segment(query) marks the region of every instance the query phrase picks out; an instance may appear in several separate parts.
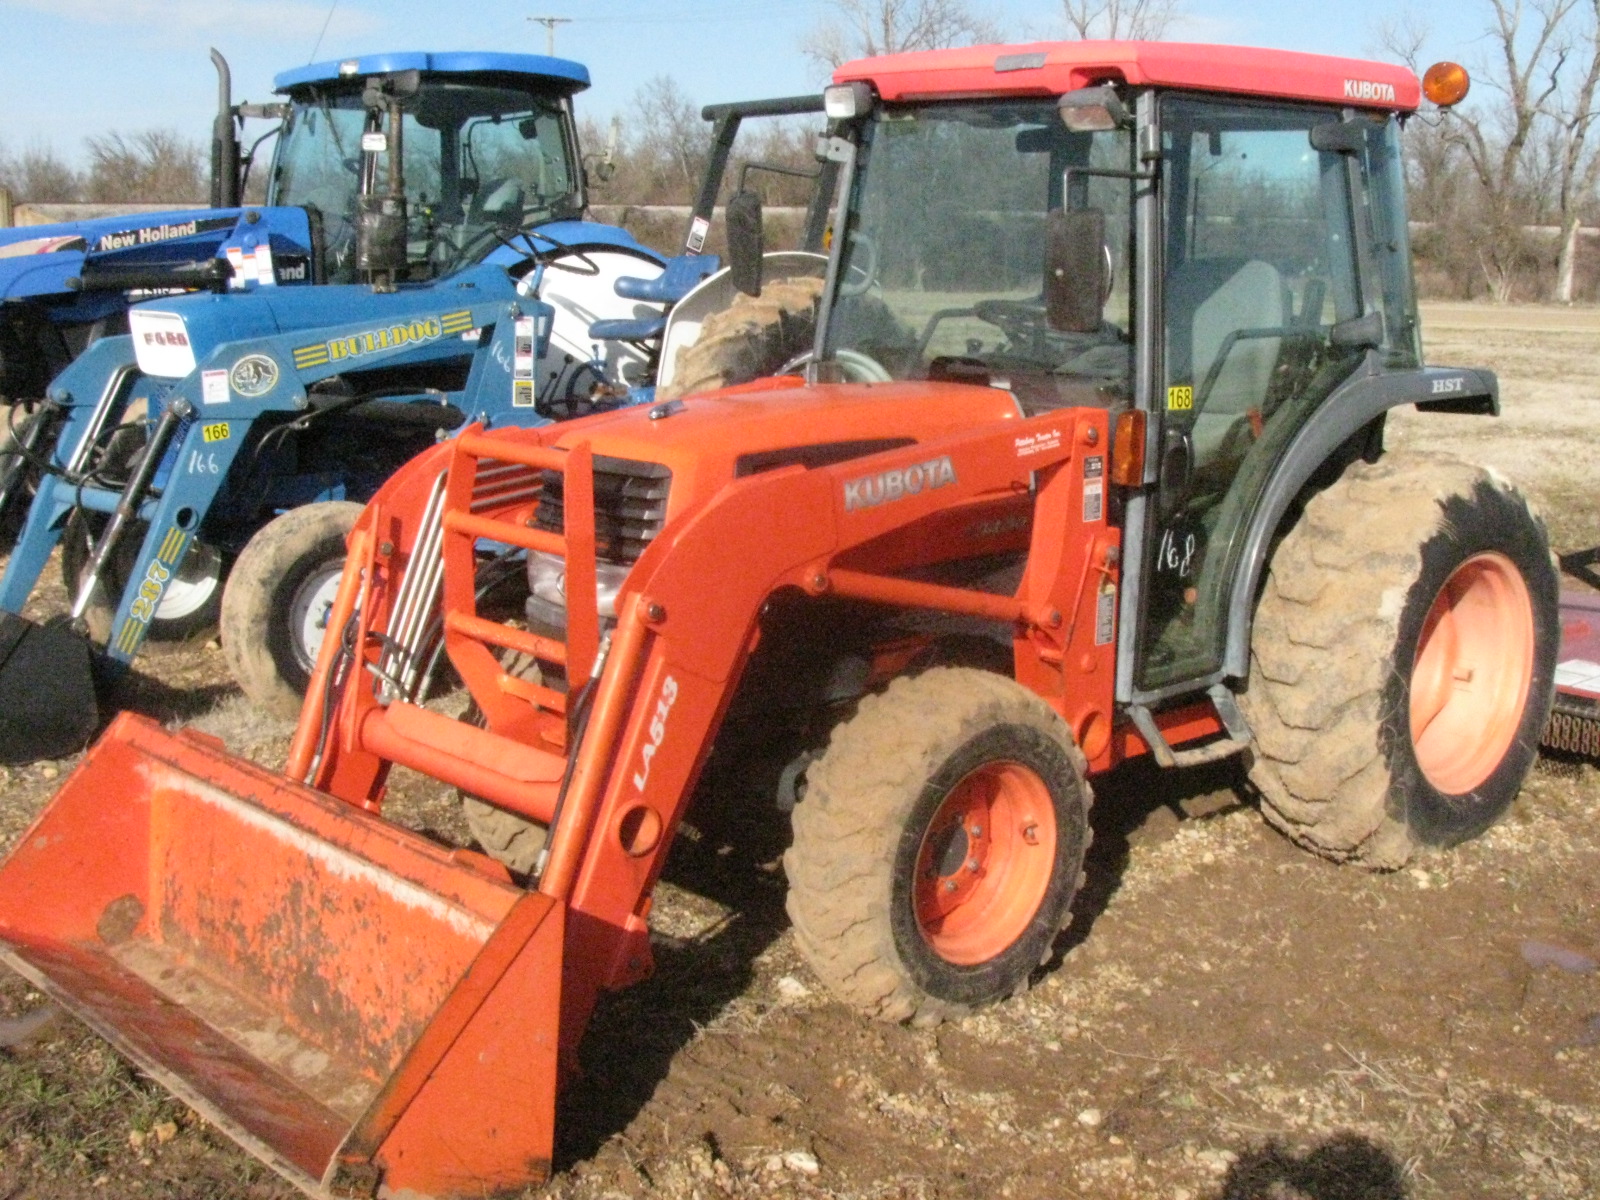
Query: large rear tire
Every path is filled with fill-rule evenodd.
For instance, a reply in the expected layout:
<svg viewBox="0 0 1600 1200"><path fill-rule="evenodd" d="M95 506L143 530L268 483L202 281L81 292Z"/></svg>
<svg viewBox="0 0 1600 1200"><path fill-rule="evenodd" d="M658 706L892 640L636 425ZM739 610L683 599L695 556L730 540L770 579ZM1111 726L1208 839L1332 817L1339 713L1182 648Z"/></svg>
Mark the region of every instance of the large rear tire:
<svg viewBox="0 0 1600 1200"><path fill-rule="evenodd" d="M845 1001L885 1020L930 1024L1017 993L1049 953L1083 878L1091 792L1084 779L1086 764L1059 716L1035 695L1003 676L966 668L934 668L862 700L856 716L836 728L826 753L808 773L807 792L794 813L794 843L784 858L790 886L787 904L800 948L818 975Z"/></svg>
<svg viewBox="0 0 1600 1200"><path fill-rule="evenodd" d="M233 676L249 698L275 714L291 719L299 713L326 629L327 612L336 593L346 557L346 538L364 507L351 501L308 504L285 512L257 531L240 555L226 584L221 613L223 650Z"/></svg>
<svg viewBox="0 0 1600 1200"><path fill-rule="evenodd" d="M1258 743L1250 777L1262 795L1264 816L1294 841L1326 857L1386 870L1404 865L1419 847L1446 847L1481 833L1511 805L1532 762L1551 702L1558 641L1557 578L1542 525L1519 493L1488 471L1444 456L1395 453L1374 464L1356 463L1330 488L1316 496L1277 549L1255 618L1250 683L1241 701Z"/></svg>
<svg viewBox="0 0 1600 1200"><path fill-rule="evenodd" d="M678 352L671 384L657 390L661 400L717 389L775 374L783 365L812 347L818 302L824 280L816 277L773 279L765 283L759 297L738 293L729 308L707 317L696 340Z"/></svg>

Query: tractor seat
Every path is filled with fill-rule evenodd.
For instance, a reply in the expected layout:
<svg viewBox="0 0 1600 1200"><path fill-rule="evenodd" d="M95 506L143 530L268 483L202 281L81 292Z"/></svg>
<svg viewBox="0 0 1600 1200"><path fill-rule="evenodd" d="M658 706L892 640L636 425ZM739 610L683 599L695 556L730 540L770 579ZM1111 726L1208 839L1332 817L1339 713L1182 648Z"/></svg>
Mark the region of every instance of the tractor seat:
<svg viewBox="0 0 1600 1200"><path fill-rule="evenodd" d="M626 276L616 279L615 292L624 299L663 305L670 308L721 265L716 255L685 255L669 259L662 274L652 279ZM665 314L658 314L643 318L604 319L590 324L590 336L598 340L647 341L659 337L665 326Z"/></svg>

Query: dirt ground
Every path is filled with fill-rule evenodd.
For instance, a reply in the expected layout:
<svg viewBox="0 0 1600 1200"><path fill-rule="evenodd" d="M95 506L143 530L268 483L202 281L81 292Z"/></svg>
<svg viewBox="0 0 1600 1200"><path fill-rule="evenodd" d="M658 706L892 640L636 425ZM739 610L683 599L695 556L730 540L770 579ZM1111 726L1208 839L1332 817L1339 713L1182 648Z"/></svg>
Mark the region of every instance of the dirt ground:
<svg viewBox="0 0 1600 1200"><path fill-rule="evenodd" d="M831 1000L797 955L783 910L785 822L762 811L702 821L679 840L655 909L658 974L601 1006L584 1048L585 1075L562 1101L556 1180L542 1193L563 1200L633 1197L1076 1198L1083 1200L1550 1200L1600 1196L1600 768L1572 761L1542 760L1506 819L1478 841L1385 876L1329 865L1297 850L1263 826L1230 764L1168 775L1137 764L1096 782L1095 839L1086 892L1053 960L1026 995L964 1020L923 1031L871 1022ZM70 1200L99 1195L278 1198L296 1194L66 1019L29 1029L38 998L10 977L1 986L0 1067L0 1200ZM1407 416L1394 420L1390 444L1445 449L1491 464L1523 484L1547 519L1556 550L1570 556L1599 546L1600 312L1441 305L1424 310L1430 361L1491 366L1501 374L1504 418ZM152 712L192 717L266 761L283 752L285 730L265 725L236 700L214 645L149 659L137 701ZM0 848L11 843L71 763L13 769L0 780ZM445 838L462 837L453 801L414 777L401 783L396 816Z"/></svg>

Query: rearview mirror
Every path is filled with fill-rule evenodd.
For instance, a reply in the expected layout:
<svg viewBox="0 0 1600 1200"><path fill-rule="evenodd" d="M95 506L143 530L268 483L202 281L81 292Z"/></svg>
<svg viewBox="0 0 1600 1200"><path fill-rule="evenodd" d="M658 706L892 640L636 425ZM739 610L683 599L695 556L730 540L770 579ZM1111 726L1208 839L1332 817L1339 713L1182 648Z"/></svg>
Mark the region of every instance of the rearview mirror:
<svg viewBox="0 0 1600 1200"><path fill-rule="evenodd" d="M1102 210L1089 208L1071 211L1053 210L1047 220L1046 255L1044 294L1049 327L1060 332L1092 333L1100 329L1107 282L1105 254L1106 217Z"/></svg>
<svg viewBox="0 0 1600 1200"><path fill-rule="evenodd" d="M754 191L741 190L730 199L726 207L726 230L728 247L730 278L737 290L751 296L758 296L762 289L763 224L761 200Z"/></svg>

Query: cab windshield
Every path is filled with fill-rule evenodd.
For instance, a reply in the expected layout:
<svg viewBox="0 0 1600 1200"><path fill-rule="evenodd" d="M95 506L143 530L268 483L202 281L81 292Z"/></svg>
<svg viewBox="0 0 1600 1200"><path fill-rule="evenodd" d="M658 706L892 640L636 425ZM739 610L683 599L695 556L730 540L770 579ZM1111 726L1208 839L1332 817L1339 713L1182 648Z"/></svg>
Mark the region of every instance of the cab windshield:
<svg viewBox="0 0 1600 1200"><path fill-rule="evenodd" d="M408 209L408 277L416 281L435 278L480 260L500 242L537 223L579 215L582 202L572 126L565 100L519 88L425 78L420 93L403 104L403 168ZM334 89L313 89L295 97L275 159L268 204L307 207L321 227L326 282L351 282L355 277L355 212L363 178L377 191L387 187L388 151L362 151L364 132L387 132L387 113L371 114L363 107L360 81Z"/></svg>
<svg viewBox="0 0 1600 1200"><path fill-rule="evenodd" d="M1094 171L1128 172L1132 140L1127 132L1072 133L1064 126L1053 100L996 106L993 102L885 108L864 130L847 211L837 293L829 317L824 357L834 360L845 378L859 380L954 379L1009 387L1029 413L1067 404L1127 402L1131 382L1130 180ZM1067 196L1072 208L1096 207L1106 214L1102 325L1091 333L1069 333L1050 328L1043 299L1048 216Z"/></svg>

